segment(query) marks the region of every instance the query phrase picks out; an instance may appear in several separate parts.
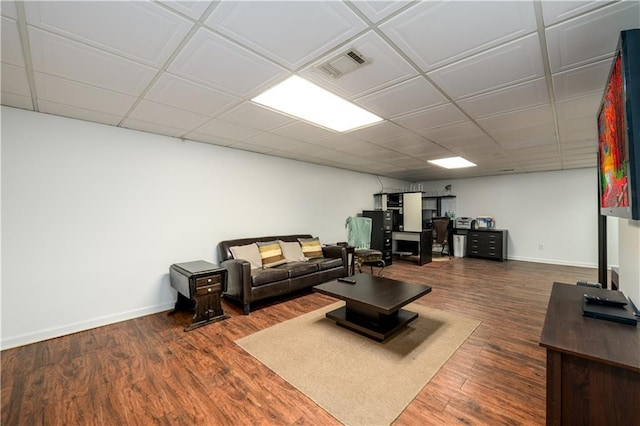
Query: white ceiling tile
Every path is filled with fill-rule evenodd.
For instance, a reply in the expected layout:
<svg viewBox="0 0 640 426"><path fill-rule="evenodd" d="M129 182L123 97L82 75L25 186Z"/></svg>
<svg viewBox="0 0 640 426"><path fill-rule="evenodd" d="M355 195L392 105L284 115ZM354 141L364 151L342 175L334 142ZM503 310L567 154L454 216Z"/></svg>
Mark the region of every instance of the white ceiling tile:
<svg viewBox="0 0 640 426"><path fill-rule="evenodd" d="M353 137L344 135L344 134L337 133L328 136L316 139L311 142L315 145L317 145L334 150L343 148L352 144L362 142L357 139Z"/></svg>
<svg viewBox="0 0 640 426"><path fill-rule="evenodd" d="M241 141L257 134L261 131L255 129L218 119L213 119L202 126L196 129L197 133L203 134L214 137L237 141Z"/></svg>
<svg viewBox="0 0 640 426"><path fill-rule="evenodd" d="M17 12L15 4L16 3L12 0L2 0L4 1L0 1L0 11L2 16L10 17L11 18L15 20L17 20Z"/></svg>
<svg viewBox="0 0 640 426"><path fill-rule="evenodd" d="M421 76L417 77L381 90L355 100L355 103L382 117L389 118L427 108L447 102L447 100L434 86Z"/></svg>
<svg viewBox="0 0 640 426"><path fill-rule="evenodd" d="M417 144L408 146L394 146L393 149L404 154L418 157L423 159L427 156L439 155L444 152L443 148L433 143L429 142L425 142Z"/></svg>
<svg viewBox="0 0 640 426"><path fill-rule="evenodd" d="M468 135L464 135L453 137L448 137L437 142L445 148L451 150L457 150L473 148L494 148L496 145L489 137L483 134Z"/></svg>
<svg viewBox="0 0 640 426"><path fill-rule="evenodd" d="M449 96L455 100L513 85L544 76L544 71L538 39L536 33L511 42L437 70L428 74Z"/></svg>
<svg viewBox="0 0 640 426"><path fill-rule="evenodd" d="M541 3L544 23L546 27L559 22L584 13L612 2L602 1L603 0L585 1L586 0L578 1L542 0Z"/></svg>
<svg viewBox="0 0 640 426"><path fill-rule="evenodd" d="M142 100L133 110L129 116L131 118L151 123L159 124L178 129L194 130L209 120L209 117L151 101Z"/></svg>
<svg viewBox="0 0 640 426"><path fill-rule="evenodd" d="M164 72L144 97L147 99L168 105L172 105L182 109L212 117L219 114L242 101L241 99L184 79Z"/></svg>
<svg viewBox="0 0 640 426"><path fill-rule="evenodd" d="M570 152L593 153L597 153L598 145L597 141L591 140L579 140L581 141L564 142L563 141L561 145L563 152Z"/></svg>
<svg viewBox="0 0 640 426"><path fill-rule="evenodd" d="M272 59L291 70L298 68L311 60L335 47L366 28L366 24L342 2L305 2L282 1L278 2L222 2L207 20L206 25L250 48Z"/></svg>
<svg viewBox="0 0 640 426"><path fill-rule="evenodd" d="M444 105L395 118L393 121L406 128L417 131L438 127L446 126L461 122L468 121L467 117L457 108L453 104L449 103Z"/></svg>
<svg viewBox="0 0 640 426"><path fill-rule="evenodd" d="M396 0L392 1L370 0L365 1L361 0L351 3L355 6L370 20L375 23L376 23L404 7L412 3L410 0Z"/></svg>
<svg viewBox="0 0 640 426"><path fill-rule="evenodd" d="M158 0L163 4L195 20L199 20L202 15L213 1L194 0L190 1L184 0Z"/></svg>
<svg viewBox="0 0 640 426"><path fill-rule="evenodd" d="M1 86L3 92L29 97L31 97L31 92L29 85L26 69L4 63L2 63L1 70Z"/></svg>
<svg viewBox="0 0 640 426"><path fill-rule="evenodd" d="M561 121L559 124L559 131L560 139L562 143L581 141L592 141L596 142L598 138L597 127L597 121L595 117L584 117Z"/></svg>
<svg viewBox="0 0 640 426"><path fill-rule="evenodd" d="M615 51L621 30L636 28L640 26L640 2L631 1L616 3L610 6L596 10L581 16L561 23L546 29L546 34L551 72L555 73L611 57Z"/></svg>
<svg viewBox="0 0 640 426"><path fill-rule="evenodd" d="M267 148L271 150L281 150L293 145L297 143L295 140L271 133L264 132L254 136L250 137L243 141L244 143L261 146Z"/></svg>
<svg viewBox="0 0 640 426"><path fill-rule="evenodd" d="M350 137L368 141L375 141L384 139L405 134L408 132L401 127L393 123L386 121L376 123L376 124L345 133Z"/></svg>
<svg viewBox="0 0 640 426"><path fill-rule="evenodd" d="M315 139L333 134L333 131L314 125L302 121L298 121L275 129L270 132L278 134L287 137L306 142L311 141Z"/></svg>
<svg viewBox="0 0 640 426"><path fill-rule="evenodd" d="M24 1L27 22L32 25L125 57L156 67L162 66L191 29L191 22L151 2L130 1L106 2L48 2Z"/></svg>
<svg viewBox="0 0 640 426"><path fill-rule="evenodd" d="M163 124L147 122L146 121L129 118L122 122L120 126L128 129L137 130L145 132L174 137L180 137L184 135L188 130L184 129L171 127Z"/></svg>
<svg viewBox="0 0 640 426"><path fill-rule="evenodd" d="M1 96L1 105L24 109L33 110L33 105L31 97L6 92L2 89Z"/></svg>
<svg viewBox="0 0 640 426"><path fill-rule="evenodd" d="M499 142L502 147L506 149L518 149L544 145L552 145L557 144L557 140L554 127L552 123L538 125L490 133L492 137Z"/></svg>
<svg viewBox="0 0 640 426"><path fill-rule="evenodd" d="M358 140L354 140L349 143L342 146L337 149L338 151L343 152L361 155L368 158L370 154L383 152L387 152L387 149L372 143Z"/></svg>
<svg viewBox="0 0 640 426"><path fill-rule="evenodd" d="M584 96L565 101L556 102L556 110L559 121L589 116L595 120L597 115L602 97L602 94L596 92L596 94Z"/></svg>
<svg viewBox="0 0 640 426"><path fill-rule="evenodd" d="M122 120L122 116L118 116L68 105L61 104L44 100L39 100L38 102L39 112L57 115L66 117L115 126Z"/></svg>
<svg viewBox="0 0 640 426"><path fill-rule="evenodd" d="M516 128L520 128L533 125L544 124L553 122L552 111L550 105L544 105L536 107L493 116L477 120L478 124L489 133Z"/></svg>
<svg viewBox="0 0 640 426"><path fill-rule="evenodd" d="M221 119L263 131L269 131L276 128L295 121L295 119L283 114L271 110L250 102L246 102L220 116Z"/></svg>
<svg viewBox="0 0 640 426"><path fill-rule="evenodd" d="M191 132L183 136L184 139L193 140L191 141L202 142L222 146L227 146L231 145L237 141L230 140L219 137L209 135L197 132Z"/></svg>
<svg viewBox="0 0 640 426"><path fill-rule="evenodd" d="M1 57L2 63L5 63L20 67L25 68L25 64L22 47L20 40L19 32L17 22L9 18L2 17L0 26L1 28Z"/></svg>
<svg viewBox="0 0 640 426"><path fill-rule="evenodd" d="M380 26L383 32L411 57L423 71L428 71L470 55L525 35L536 30L536 22L532 3L523 1L511 2L492 2L470 1L435 2L427 1L408 9Z"/></svg>
<svg viewBox="0 0 640 426"><path fill-rule="evenodd" d="M208 86L216 88L239 97L251 97L258 94L267 88L284 79L288 74L285 70L208 30L201 28L187 44L167 70L190 80L197 81Z"/></svg>
<svg viewBox="0 0 640 426"><path fill-rule="evenodd" d="M430 140L438 143L453 138L460 138L485 136L481 129L474 123L469 121L438 127L437 128L427 129L418 132Z"/></svg>
<svg viewBox="0 0 640 426"><path fill-rule="evenodd" d="M240 150L245 151L263 154L273 151L269 148L267 148L262 146L249 144L242 142L237 142L232 145L228 146L231 148Z"/></svg>
<svg viewBox="0 0 640 426"><path fill-rule="evenodd" d="M556 100L563 100L591 93L603 93L611 67L613 62L613 58L605 60L559 73L553 75L554 94Z"/></svg>
<svg viewBox="0 0 640 426"><path fill-rule="evenodd" d="M522 109L549 103L549 96L545 77L480 95L460 100L456 103L473 118L476 119L503 113L514 110Z"/></svg>
<svg viewBox="0 0 640 426"><path fill-rule="evenodd" d="M77 82L64 79L36 72L34 78L38 99L47 100L53 102L123 117L135 102L137 98L119 93L102 89Z"/></svg>
<svg viewBox="0 0 640 426"><path fill-rule="evenodd" d="M154 69L82 44L30 27L29 34L33 66L34 70L68 79L135 96L139 95L152 79L156 73Z"/></svg>
<svg viewBox="0 0 640 426"><path fill-rule="evenodd" d="M285 150L288 152L311 157L318 153L321 148L316 145L311 144L307 143L301 143L297 142L288 146L287 145Z"/></svg>
<svg viewBox="0 0 640 426"><path fill-rule="evenodd" d="M354 48L361 54L372 62L343 75L338 78L332 78L315 68L336 56L335 52L323 57L301 71L300 75L339 95L351 100L380 89L418 75L417 71L401 56L379 36L372 31L370 31L352 42L338 53L342 53L348 49Z"/></svg>
<svg viewBox="0 0 640 426"><path fill-rule="evenodd" d="M381 139L372 143L378 146L381 146L403 152L403 148L409 149L415 146L432 146L433 144L425 138L421 136L410 133L405 133L397 136Z"/></svg>

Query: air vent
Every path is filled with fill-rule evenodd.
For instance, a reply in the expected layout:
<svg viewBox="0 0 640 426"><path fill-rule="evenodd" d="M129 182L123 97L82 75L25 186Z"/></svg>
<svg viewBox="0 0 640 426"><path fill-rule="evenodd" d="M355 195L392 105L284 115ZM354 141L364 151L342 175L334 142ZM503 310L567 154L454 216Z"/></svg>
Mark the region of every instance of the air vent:
<svg viewBox="0 0 640 426"><path fill-rule="evenodd" d="M316 67L316 69L333 78L338 78L345 74L350 72L372 62L372 61L365 57L356 50L355 49L351 49Z"/></svg>

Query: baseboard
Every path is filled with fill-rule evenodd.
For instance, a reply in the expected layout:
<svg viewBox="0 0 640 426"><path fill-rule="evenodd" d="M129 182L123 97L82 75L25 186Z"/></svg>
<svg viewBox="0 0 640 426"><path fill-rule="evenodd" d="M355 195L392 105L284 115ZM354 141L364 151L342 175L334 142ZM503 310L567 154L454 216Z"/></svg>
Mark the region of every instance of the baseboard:
<svg viewBox="0 0 640 426"><path fill-rule="evenodd" d="M508 260L514 260L530 262L560 265L567 266L573 266L589 268L596 268L599 266L595 263L581 262L570 261L564 260L550 259L532 258L528 257L514 256L509 255Z"/></svg>
<svg viewBox="0 0 640 426"><path fill-rule="evenodd" d="M0 345L2 350L25 345L50 339L107 325L169 310L174 307L174 302L162 304L100 317L59 327L39 331L35 333L30 333L6 338L3 336Z"/></svg>

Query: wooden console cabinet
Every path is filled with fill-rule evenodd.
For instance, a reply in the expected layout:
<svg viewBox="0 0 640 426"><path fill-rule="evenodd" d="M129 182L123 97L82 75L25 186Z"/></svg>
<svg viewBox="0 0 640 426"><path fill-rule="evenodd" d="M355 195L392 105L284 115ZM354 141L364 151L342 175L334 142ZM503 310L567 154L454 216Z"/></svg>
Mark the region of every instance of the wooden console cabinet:
<svg viewBox="0 0 640 426"><path fill-rule="evenodd" d="M640 327L582 316L583 295L592 293L593 289L554 282L542 333L539 344L547 349L547 407L546 425L637 425L640 418Z"/></svg>
<svg viewBox="0 0 640 426"><path fill-rule="evenodd" d="M467 231L467 256L472 257L503 261L507 259L507 249L508 231L496 229L473 229Z"/></svg>
<svg viewBox="0 0 640 426"><path fill-rule="evenodd" d="M227 282L227 270L209 262L200 260L196 261L174 264L170 268L170 278L171 286L179 292L174 311L186 309L191 309L195 310L191 325L186 327L185 332L201 326L228 318L224 313L221 304L221 294L226 290Z"/></svg>

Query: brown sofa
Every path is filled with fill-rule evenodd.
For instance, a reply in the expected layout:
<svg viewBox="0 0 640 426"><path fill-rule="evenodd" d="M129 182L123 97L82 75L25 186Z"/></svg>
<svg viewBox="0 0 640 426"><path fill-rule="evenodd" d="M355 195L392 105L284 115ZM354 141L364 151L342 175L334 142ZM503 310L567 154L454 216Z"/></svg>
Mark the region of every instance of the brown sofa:
<svg viewBox="0 0 640 426"><path fill-rule="evenodd" d="M312 238L312 235L303 235L293 235L246 238L223 241L218 244L217 248L219 264L227 269L228 273L227 289L223 297L233 300L242 304L244 313L249 314L252 302L276 296L283 295L341 277L348 276L348 256L344 247L336 246L322 246L323 257L304 261L296 261L270 268L252 269L248 261L241 259L234 259L230 249L236 246L242 246L253 243L280 240L287 242L297 242L299 238Z"/></svg>

